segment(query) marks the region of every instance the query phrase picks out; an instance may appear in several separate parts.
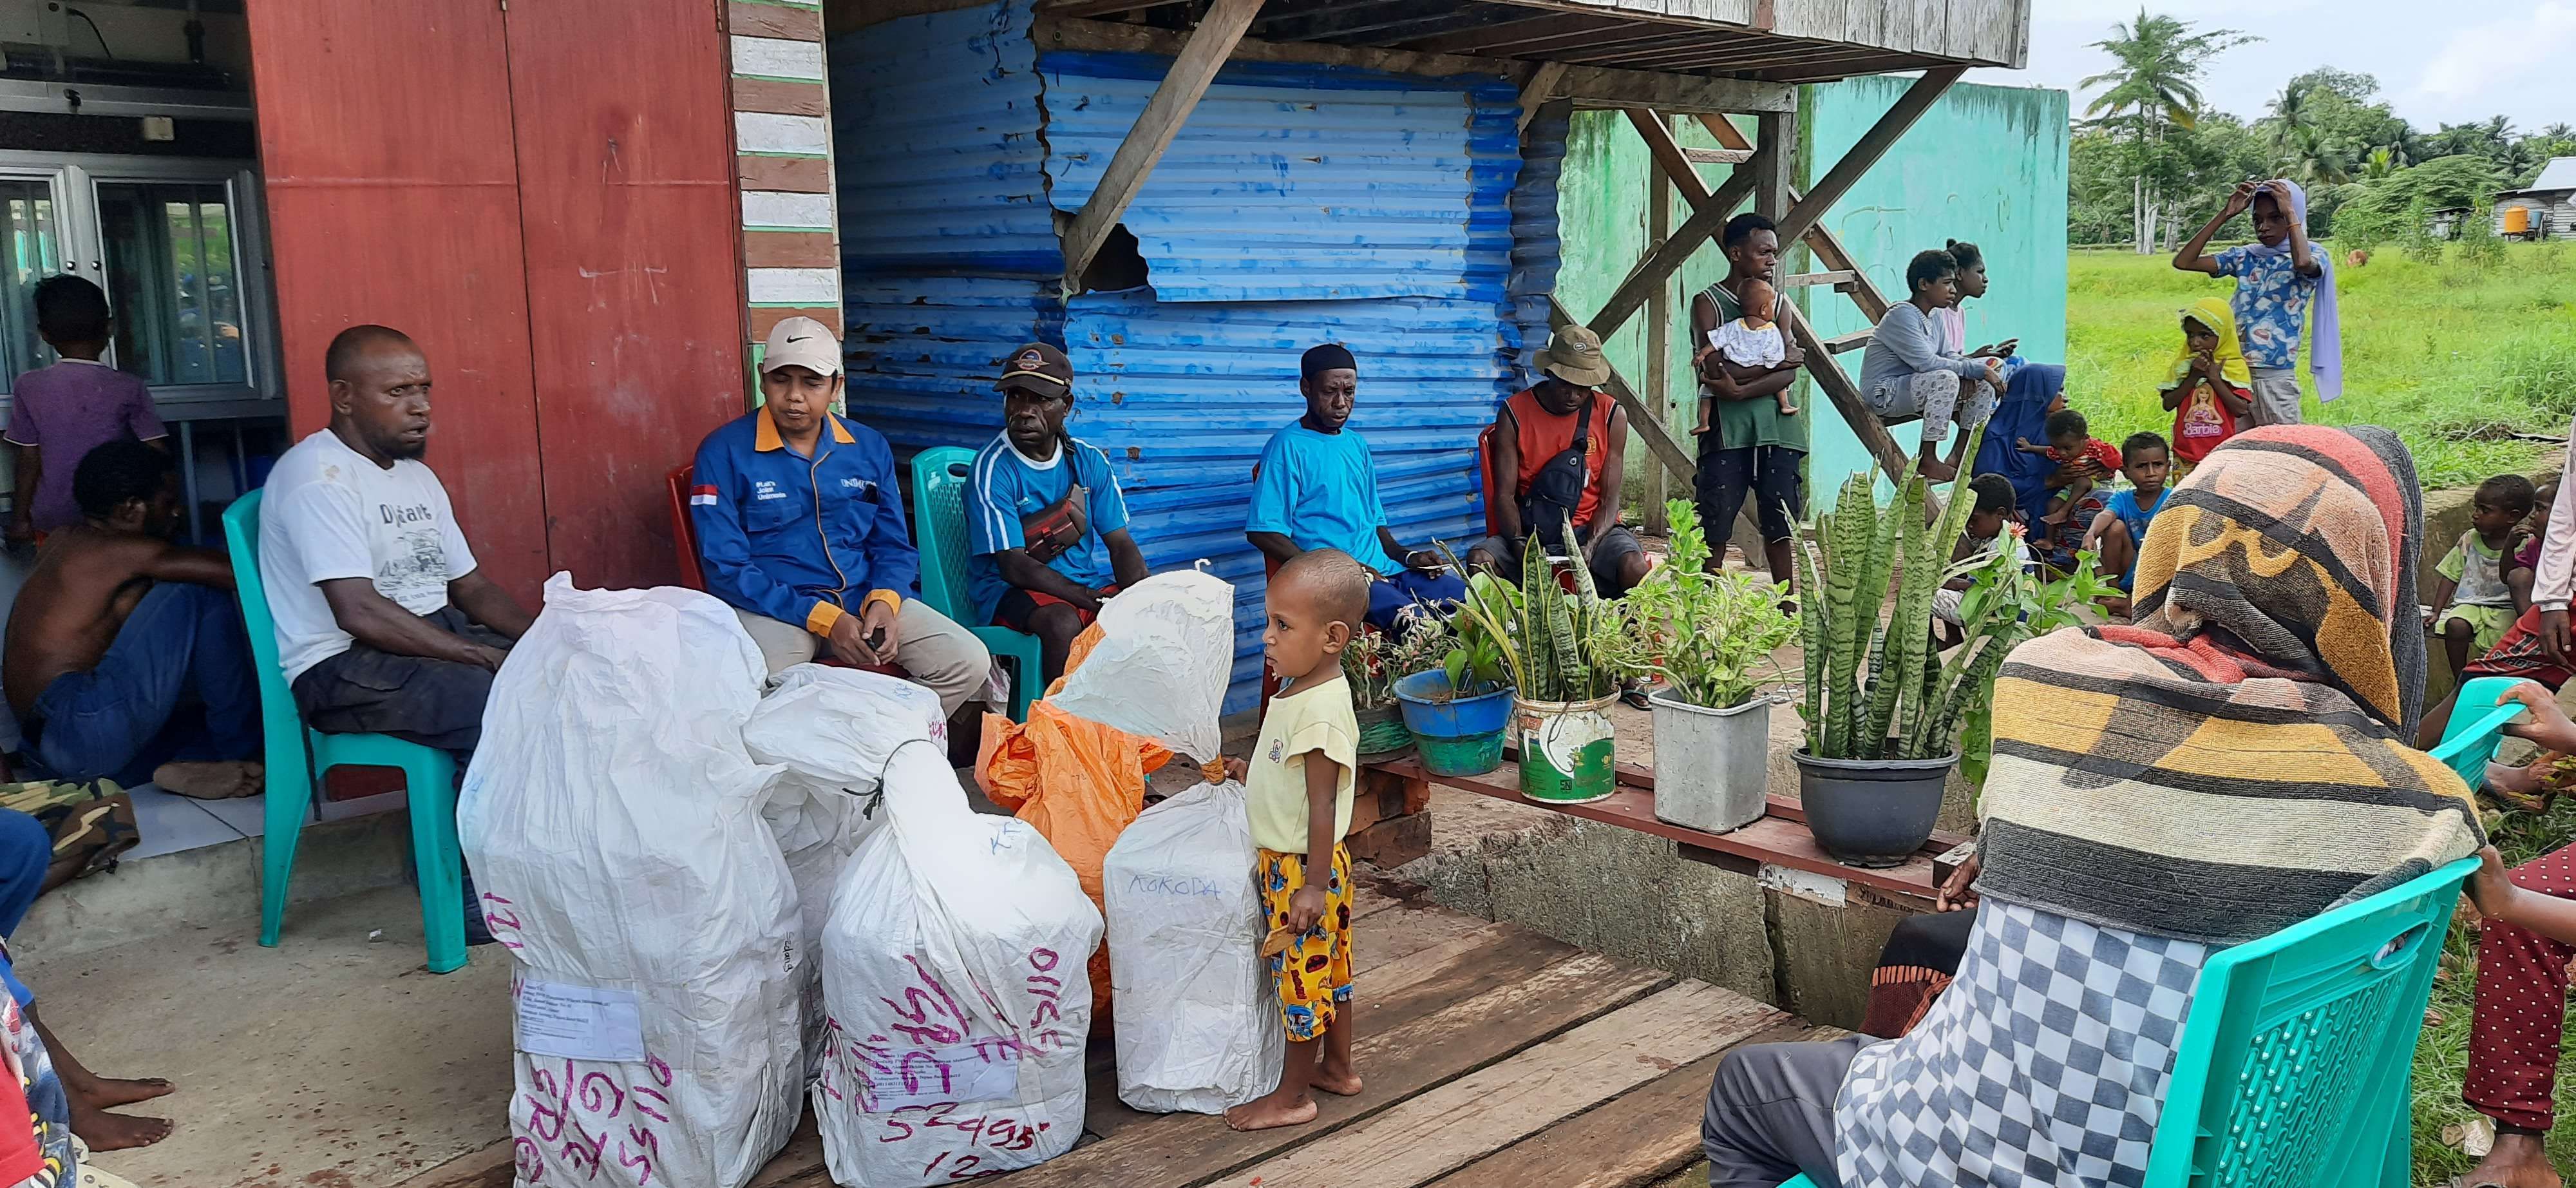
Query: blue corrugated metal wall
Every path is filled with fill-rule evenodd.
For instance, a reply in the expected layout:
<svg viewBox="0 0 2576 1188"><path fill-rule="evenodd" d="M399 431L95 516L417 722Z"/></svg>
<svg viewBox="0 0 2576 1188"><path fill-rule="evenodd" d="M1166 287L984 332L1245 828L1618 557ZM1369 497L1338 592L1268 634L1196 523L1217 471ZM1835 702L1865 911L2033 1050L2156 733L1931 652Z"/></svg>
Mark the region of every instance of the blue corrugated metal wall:
<svg viewBox="0 0 2576 1188"><path fill-rule="evenodd" d="M1318 341L1343 341L1362 360L1355 428L1368 435L1398 535L1466 542L1482 530L1472 466L1474 436L1515 383L1528 302L1514 302L1536 265L1516 259L1515 228L1552 220L1552 200L1522 183L1515 89L1503 78L1423 79L1327 67L1236 63L1222 72L1124 217L1148 271L1148 288L1059 299L1061 261L1048 210L1077 211L1169 63L1146 55L1030 53L1024 3L881 23L832 47L854 415L886 432L899 449L989 441L1000 413L987 378L1008 347L1033 336L1063 343L1079 374L1073 432L1109 452L1137 519L1133 531L1156 570L1207 560L1239 589L1236 680L1228 708L1250 705L1258 672L1262 564L1241 535L1252 466L1269 435L1301 414L1296 357Z"/></svg>
<svg viewBox="0 0 2576 1188"><path fill-rule="evenodd" d="M1510 198L1513 238L1508 290L1524 345L1519 357L1519 386L1532 386L1539 379L1534 358L1550 337L1549 304L1562 263L1563 247L1560 235L1559 186L1567 154L1572 112L1571 102L1559 101L1542 105L1522 134L1522 168Z"/></svg>

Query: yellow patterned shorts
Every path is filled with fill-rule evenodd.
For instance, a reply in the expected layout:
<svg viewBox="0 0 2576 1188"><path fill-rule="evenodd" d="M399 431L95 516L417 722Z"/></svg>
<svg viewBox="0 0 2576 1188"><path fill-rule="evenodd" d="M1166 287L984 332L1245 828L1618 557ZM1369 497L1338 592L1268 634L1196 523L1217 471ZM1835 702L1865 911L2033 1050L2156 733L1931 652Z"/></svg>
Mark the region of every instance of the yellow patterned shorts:
<svg viewBox="0 0 2576 1188"><path fill-rule="evenodd" d="M1294 938L1287 950L1266 960L1281 1007L1283 1025L1291 1042L1319 1039L1341 1006L1351 1001L1351 884L1347 848L1336 844L1329 874L1325 911L1315 927ZM1306 884L1307 855L1261 849L1258 875L1267 929L1275 931L1288 925L1291 896Z"/></svg>

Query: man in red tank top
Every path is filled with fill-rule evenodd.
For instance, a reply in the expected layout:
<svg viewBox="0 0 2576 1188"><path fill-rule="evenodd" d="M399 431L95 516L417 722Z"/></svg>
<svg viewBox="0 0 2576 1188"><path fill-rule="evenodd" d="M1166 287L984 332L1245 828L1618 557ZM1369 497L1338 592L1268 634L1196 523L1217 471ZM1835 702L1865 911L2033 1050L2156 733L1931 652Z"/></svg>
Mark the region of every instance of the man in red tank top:
<svg viewBox="0 0 2576 1188"><path fill-rule="evenodd" d="M1539 362L1547 378L1510 398L1497 414L1490 447L1495 484L1494 521L1500 532L1470 549L1468 563L1516 578L1525 544L1535 534L1555 556L1582 555L1603 597L1618 597L1643 580L1649 565L1636 537L1618 523L1628 422L1624 411L1597 388L1611 372L1597 335L1577 325L1558 330ZM1574 488L1572 450L1580 428L1585 439L1581 460L1579 493L1560 503L1549 496ZM1575 532L1573 542L1560 541L1562 517L1570 512ZM1545 475L1553 462L1564 476L1552 482Z"/></svg>

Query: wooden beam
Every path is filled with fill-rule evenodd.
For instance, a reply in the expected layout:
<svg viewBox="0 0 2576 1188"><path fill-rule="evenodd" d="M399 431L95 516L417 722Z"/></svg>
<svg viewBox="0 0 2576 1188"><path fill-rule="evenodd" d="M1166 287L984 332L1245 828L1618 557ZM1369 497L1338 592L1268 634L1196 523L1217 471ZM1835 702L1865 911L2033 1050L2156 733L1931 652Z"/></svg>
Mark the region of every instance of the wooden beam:
<svg viewBox="0 0 2576 1188"><path fill-rule="evenodd" d="M1589 66L1570 66L1563 75L1553 97L1570 98L1586 108L1641 107L1679 114L1788 110L1796 105L1796 87L1779 83ZM1436 54L1308 42L1272 42L1246 37L1235 45L1231 60L1351 66L1434 78L1472 74L1520 78L1531 68L1528 60ZM1038 50L1144 53L1175 57L1186 44L1189 35L1136 24L1063 18L1043 9L1037 12L1032 35Z"/></svg>
<svg viewBox="0 0 2576 1188"><path fill-rule="evenodd" d="M1806 234L1806 243L1819 262L1829 269L1853 272L1856 285L1849 292L1865 317L1874 325L1885 316L1890 304L1833 232L1820 220ZM1750 152L1752 145L1732 121L1721 115L1700 115L1700 122L1722 145ZM1794 189L1790 198L1793 203L1801 196Z"/></svg>
<svg viewBox="0 0 2576 1188"><path fill-rule="evenodd" d="M1779 234L1784 243L1801 237L1858 181L1964 72L1965 67L1948 67L1927 71L1875 122L1813 187L1777 220Z"/></svg>
<svg viewBox="0 0 2576 1188"><path fill-rule="evenodd" d="M1780 279L1779 287L1788 288L1823 286L1832 286L1838 289L1852 284L1858 279L1857 273L1849 270L1829 270L1788 275Z"/></svg>
<svg viewBox="0 0 2576 1188"><path fill-rule="evenodd" d="M1678 142L1661 112L1628 107L1625 113L1647 147L1652 161L1672 186L1680 192L1694 212L1711 197L1711 192L1697 171L1687 151ZM1650 232L1646 251L1653 252L1665 237ZM1650 196L1659 202L1664 198L1659 186Z"/></svg>
<svg viewBox="0 0 2576 1188"><path fill-rule="evenodd" d="M1805 356L1804 368L1815 388L1823 391L1885 473L1892 476L1902 473L1909 456L1899 447L1885 425L1867 403L1852 378L1844 371L1826 342L1821 341L1794 303L1780 302L1777 307L1782 315L1781 322L1790 332L1794 343Z"/></svg>
<svg viewBox="0 0 2576 1188"><path fill-rule="evenodd" d="M1556 36L1568 31L1596 28L1601 24L1595 17L1533 13L1527 16L1483 23L1455 32L1423 37L1411 42L1405 47L1419 52L1447 54L1489 54L1499 50L1509 50L1525 43Z"/></svg>
<svg viewBox="0 0 2576 1188"><path fill-rule="evenodd" d="M1874 336L1874 327L1851 332L1828 339L1822 340L1821 344L1827 352L1838 355L1852 350L1865 348Z"/></svg>
<svg viewBox="0 0 2576 1188"><path fill-rule="evenodd" d="M1755 167L1738 167L1706 202L1701 203L1666 243L1641 262L1613 293L1587 326L1606 340L1643 306L1651 291L1668 278L1701 247L1713 240L1754 188Z"/></svg>
<svg viewBox="0 0 2576 1188"><path fill-rule="evenodd" d="M1755 174L1753 197L1753 210L1779 222L1792 210L1791 192L1796 164L1792 147L1798 143L1797 112L1760 113L1756 118L1757 155L1750 164ZM1790 248L1797 242L1798 235L1784 226L1778 230L1782 267L1786 266ZM1780 279L1776 275L1772 279L1776 285Z"/></svg>
<svg viewBox="0 0 2576 1188"><path fill-rule="evenodd" d="M1524 132L1541 106L1553 98L1568 69L1564 63L1541 62L1531 69L1519 97L1520 113L1516 128Z"/></svg>
<svg viewBox="0 0 2576 1188"><path fill-rule="evenodd" d="M1750 150L1716 149L1690 147L1685 149L1686 158L1694 164L1740 164L1750 160L1751 154Z"/></svg>
<svg viewBox="0 0 2576 1188"><path fill-rule="evenodd" d="M1672 423L1669 366L1671 319L1671 286L1669 282L1657 288L1648 301L1645 334L1644 401L1660 424L1669 430ZM1646 182L1647 250L1658 248L1670 233L1672 200L1665 177L1668 168L1662 155L1650 156ZM1669 530L1665 506L1669 490L1669 471L1663 466L1647 466L1643 525L1648 534L1662 536ZM1661 114L1643 117L1667 134L1662 138L1669 141L1669 128ZM1685 161L1684 172L1695 172ZM1640 114L1631 108L1632 120Z"/></svg>
<svg viewBox="0 0 2576 1188"><path fill-rule="evenodd" d="M1614 368L1602 387L1629 416L1632 428L1645 442L1654 458L1661 461L1675 478L1686 485L1694 481L1696 470L1695 456L1673 438L1669 430ZM1549 300L1549 317L1552 330L1579 323L1550 295Z"/></svg>
<svg viewBox="0 0 2576 1188"><path fill-rule="evenodd" d="M1098 185L1063 235L1066 293L1080 293L1083 275L1123 213L1262 7L1263 0L1214 0L1103 172Z"/></svg>

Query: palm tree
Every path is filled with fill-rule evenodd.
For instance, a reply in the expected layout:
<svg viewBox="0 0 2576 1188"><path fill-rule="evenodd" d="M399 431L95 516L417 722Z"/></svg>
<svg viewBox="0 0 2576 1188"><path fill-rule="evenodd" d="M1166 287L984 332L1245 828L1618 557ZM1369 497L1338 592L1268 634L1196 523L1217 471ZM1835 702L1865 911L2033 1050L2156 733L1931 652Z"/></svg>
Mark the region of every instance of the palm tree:
<svg viewBox="0 0 2576 1188"><path fill-rule="evenodd" d="M2272 101L2267 140L2278 156L2281 175L2313 190L2350 181L2352 164L2347 146L2325 129L2312 115L2307 90L2287 88Z"/></svg>
<svg viewBox="0 0 2576 1188"><path fill-rule="evenodd" d="M2125 132L2134 155L2133 210L2138 249L2141 255L2152 250L2158 205L2148 187L2149 156L2162 146L2172 128L2195 127L2202 100L2196 84L2208 60L2227 49L2258 39L2231 29L2196 31L2190 23L2170 16L2150 14L2142 9L2134 22L2115 24L2110 38L2093 44L2116 59L2114 69L2081 80L2081 87L2106 87L2087 107L2086 114Z"/></svg>

